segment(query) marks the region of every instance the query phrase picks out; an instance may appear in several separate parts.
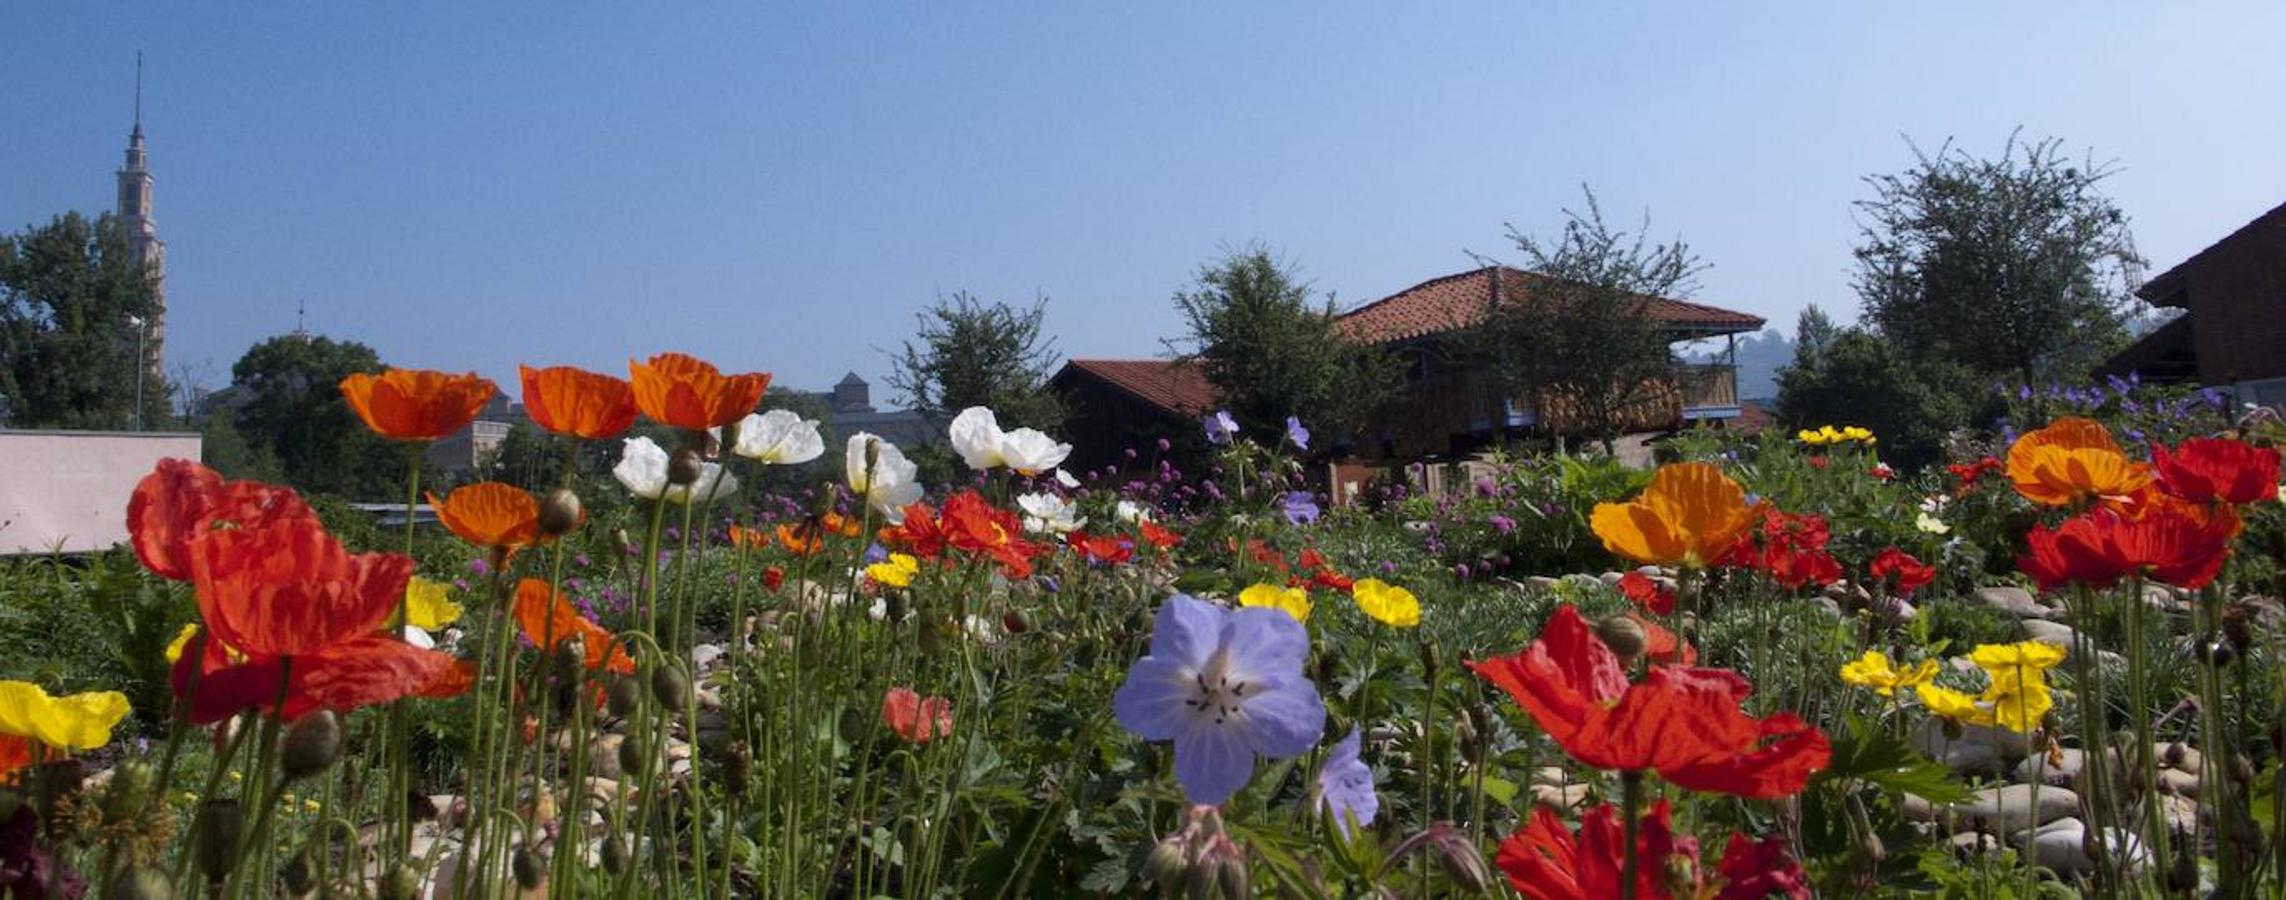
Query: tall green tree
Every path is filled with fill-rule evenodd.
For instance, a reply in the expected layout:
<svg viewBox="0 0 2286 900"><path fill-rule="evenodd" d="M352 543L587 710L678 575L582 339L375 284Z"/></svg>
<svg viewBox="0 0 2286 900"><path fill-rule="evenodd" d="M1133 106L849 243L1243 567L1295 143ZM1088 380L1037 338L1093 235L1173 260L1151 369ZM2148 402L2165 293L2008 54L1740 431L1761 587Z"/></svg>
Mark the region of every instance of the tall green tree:
<svg viewBox="0 0 2286 900"><path fill-rule="evenodd" d="M151 362L148 345L137 338L142 322L155 318L158 310L148 274L131 253L124 230L109 213L91 219L72 211L14 235L0 236L0 424L21 428L126 429L137 423L136 392L140 381L143 426L156 427L172 421L167 383Z"/></svg>
<svg viewBox="0 0 2286 900"><path fill-rule="evenodd" d="M1687 292L1704 266L1681 239L1653 244L1647 239L1648 221L1634 234L1607 226L1593 192L1585 192L1585 214L1566 209L1564 229L1551 241L1510 229L1509 234L1523 256L1524 267L1545 277L1527 298L1494 296L1486 308L1483 323L1470 333L1474 349L1505 395L1564 404L1571 413L1569 430L1599 440L1609 454L1630 410L1671 384L1675 361L1666 329L1645 309L1650 299Z"/></svg>
<svg viewBox="0 0 2286 900"><path fill-rule="evenodd" d="M1062 412L1059 402L1045 385L1059 359L1043 327L1048 302L1044 297L1025 308L998 301L986 303L964 292L956 292L918 313L917 341L907 341L893 357L889 385L905 394L914 409L939 422L970 406L991 407L1002 427L1054 428L1061 424Z"/></svg>
<svg viewBox="0 0 2286 900"><path fill-rule="evenodd" d="M361 343L293 333L270 338L250 348L233 367L230 406L235 428L256 451L274 459L286 482L306 491L341 494L353 499L376 501L401 500L409 448L371 434L348 406L337 387L342 379L354 372L379 373L384 367L376 352ZM424 475L425 483L442 483Z"/></svg>
<svg viewBox="0 0 2286 900"><path fill-rule="evenodd" d="M1287 416L1296 416L1321 435L1352 435L1375 409L1390 398L1400 380L1395 361L1380 350L1346 340L1335 329L1336 312L1330 298L1321 306L1310 302L1311 287L1294 267L1260 246L1248 246L1200 268L1193 285L1174 294L1174 304L1187 322L1187 337L1167 342L1170 350L1189 363L1200 366L1242 428L1259 439L1274 442Z"/></svg>
<svg viewBox="0 0 2286 900"><path fill-rule="evenodd" d="M1974 376L1944 361L1912 360L1882 337L1861 327L1831 331L1821 340L1799 340L1795 362L1779 374L1778 419L1789 431L1826 425L1855 425L1871 429L1880 441L1881 459L1900 468L1916 469L1941 460L1948 437L1957 425L1993 411L1973 407L1967 384ZM1806 320L1815 313L1814 309L1803 313Z"/></svg>
<svg viewBox="0 0 2286 900"><path fill-rule="evenodd" d="M2126 340L2122 312L2130 304L2129 275L2139 264L2122 210L2099 189L2112 170L2108 165L2068 161L2055 138L2026 142L2012 134L1997 158L1979 159L1947 143L1932 154L1914 149L1916 164L1905 172L1870 176L1874 197L1855 204L1861 224L1855 281L1867 323L1909 358L1948 362L1988 379L2027 384L2076 380Z"/></svg>

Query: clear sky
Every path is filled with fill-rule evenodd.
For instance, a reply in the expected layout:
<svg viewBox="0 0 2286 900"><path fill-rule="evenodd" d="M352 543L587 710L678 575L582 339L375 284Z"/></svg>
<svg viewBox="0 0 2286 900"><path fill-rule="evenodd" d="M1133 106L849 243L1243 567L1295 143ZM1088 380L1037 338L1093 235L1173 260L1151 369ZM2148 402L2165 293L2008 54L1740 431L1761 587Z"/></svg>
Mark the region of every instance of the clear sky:
<svg viewBox="0 0 2286 900"><path fill-rule="evenodd" d="M685 4L21 4L0 21L0 227L11 231L69 209L108 210L131 114L134 52L147 53L145 107L161 233L170 245L169 363L203 364L216 387L249 344L292 328L302 301L313 331L369 343L394 365L480 371L511 386L517 361L622 370L626 357L674 348L818 389L852 369L877 382L918 308L955 289L1018 301L1050 297L1049 327L1068 356L1155 356L1180 326L1168 298L1223 247L1258 240L1282 251L1346 308L1472 265L1466 250L1502 255L1504 223L1547 234L1589 183L1612 218L1686 240L1709 262L1696 299L1760 314L1786 330L1806 302L1850 314L1851 201L1868 196L1862 176L1911 165L1906 139L1993 153L2015 126L2120 165L2107 189L2131 215L2139 247L2162 270L2286 198L2286 4L2270 3L1074 3L1029 10L977 3Z"/></svg>

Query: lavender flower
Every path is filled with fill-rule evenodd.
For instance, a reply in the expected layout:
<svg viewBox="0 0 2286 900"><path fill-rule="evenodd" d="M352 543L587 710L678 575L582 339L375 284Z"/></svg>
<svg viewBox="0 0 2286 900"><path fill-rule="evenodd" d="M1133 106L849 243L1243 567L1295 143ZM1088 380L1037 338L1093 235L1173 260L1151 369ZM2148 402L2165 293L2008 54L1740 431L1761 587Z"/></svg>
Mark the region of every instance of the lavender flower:
<svg viewBox="0 0 2286 900"><path fill-rule="evenodd" d="M1161 452L1168 452L1171 448L1171 441L1165 437L1157 438L1156 445L1157 450Z"/></svg>
<svg viewBox="0 0 2286 900"><path fill-rule="evenodd" d="M472 575L480 576L484 576L490 573L490 566L484 559L478 558L474 558L469 561L468 567Z"/></svg>
<svg viewBox="0 0 2286 900"><path fill-rule="evenodd" d="M1371 825L1377 815L1379 804L1371 770L1360 760L1361 730L1354 726L1349 735L1335 744L1320 769L1316 787L1326 812L1346 837L1355 826Z"/></svg>
<svg viewBox="0 0 2286 900"><path fill-rule="evenodd" d="M1309 449L1310 433L1297 416L1290 416L1286 418L1285 439L1294 445L1296 449L1305 451Z"/></svg>
<svg viewBox="0 0 2286 900"><path fill-rule="evenodd" d="M1286 494L1281 502L1282 512L1289 524L1300 525L1314 522L1321 516L1321 510L1310 493L1302 491L1294 491Z"/></svg>
<svg viewBox="0 0 2286 900"><path fill-rule="evenodd" d="M1316 687L1302 672L1310 647L1305 627L1283 611L1266 607L1229 610L1177 593L1159 607L1149 653L1134 663L1111 703L1122 726L1148 741L1172 740L1176 775L1191 803L1220 806L1252 778L1255 757L1288 758L1307 752L1321 738L1327 711Z"/></svg>
<svg viewBox="0 0 2286 900"><path fill-rule="evenodd" d="M1505 535L1514 531L1516 527L1515 520L1505 515L1494 514L1488 518L1489 524L1500 534Z"/></svg>
<svg viewBox="0 0 2286 900"><path fill-rule="evenodd" d="M1204 423L1206 437L1210 444L1221 446L1229 445L1237 435L1238 425L1226 409L1205 418Z"/></svg>

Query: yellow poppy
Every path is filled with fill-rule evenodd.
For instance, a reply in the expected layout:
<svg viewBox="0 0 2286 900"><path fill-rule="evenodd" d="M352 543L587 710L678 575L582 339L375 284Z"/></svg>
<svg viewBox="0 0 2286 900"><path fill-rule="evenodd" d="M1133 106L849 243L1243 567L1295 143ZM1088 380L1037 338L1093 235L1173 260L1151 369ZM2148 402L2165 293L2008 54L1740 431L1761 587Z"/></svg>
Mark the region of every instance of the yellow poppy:
<svg viewBox="0 0 2286 900"><path fill-rule="evenodd" d="M0 733L26 738L63 750L92 750L110 743L113 728L129 713L129 702L124 694L116 691L83 693L62 697L52 697L38 685L21 681L0 681Z"/></svg>
<svg viewBox="0 0 2286 900"><path fill-rule="evenodd" d="M164 651L166 660L170 665L179 661L191 640L198 634L200 627L198 623L186 623L171 641Z"/></svg>
<svg viewBox="0 0 2286 900"><path fill-rule="evenodd" d="M1933 660L1925 660L1911 668L1903 670L1896 669L1884 653L1869 650L1860 659L1843 665L1839 673L1840 678L1847 683L1871 689L1883 697L1892 697L1897 689L1911 688L1934 679L1939 665Z"/></svg>
<svg viewBox="0 0 2286 900"><path fill-rule="evenodd" d="M1991 725L1994 721L1993 711L1979 705L1975 697L1963 692L1939 686L1930 681L1915 685L1916 695L1931 714L1965 725Z"/></svg>
<svg viewBox="0 0 2286 900"><path fill-rule="evenodd" d="M1842 438L1846 440L1869 443L1873 443L1874 435L1870 430L1859 426L1845 426L1840 433Z"/></svg>
<svg viewBox="0 0 2286 900"><path fill-rule="evenodd" d="M2064 417L2043 428L2024 434L2009 448L2005 472L2020 494L2035 504L2064 507L2088 498L2125 499L2151 483L2153 477L2149 465L2128 459L2101 424L2084 418Z"/></svg>
<svg viewBox="0 0 2286 900"><path fill-rule="evenodd" d="M870 565L863 571L867 578L878 584L900 588L908 587L919 571L918 562L915 557L900 553L893 553L885 561Z"/></svg>
<svg viewBox="0 0 2286 900"><path fill-rule="evenodd" d="M1421 607L1415 595L1407 589L1386 583L1378 579L1368 578L1354 582L1351 595L1361 611L1382 624L1397 627L1415 627L1420 623Z"/></svg>
<svg viewBox="0 0 2286 900"><path fill-rule="evenodd" d="M1312 605L1305 590L1298 587L1282 587L1267 583L1258 583L1245 588L1239 595L1240 606L1274 608L1286 612L1298 622L1306 622L1311 611Z"/></svg>
<svg viewBox="0 0 2286 900"><path fill-rule="evenodd" d="M2020 732L2028 732L2039 723L2053 706L2053 697L2045 680L2044 671L2061 663L2067 657L2063 646L2037 641L1980 645L1970 654L1971 661L1990 674L1991 685L1979 699L1992 705L1992 714L1999 725Z"/></svg>
<svg viewBox="0 0 2286 900"><path fill-rule="evenodd" d="M417 628L432 631L446 627L458 621L465 611L462 606L450 599L451 585L445 583L415 576L408 581L406 596L406 607L410 624Z"/></svg>
<svg viewBox="0 0 2286 900"><path fill-rule="evenodd" d="M1731 549L1755 521L1755 509L1746 503L1743 489L1710 464L1691 462L1661 466L1644 492L1630 503L1598 503L1591 517L1591 527L1611 552L1643 563L1699 568L1707 565Z"/></svg>

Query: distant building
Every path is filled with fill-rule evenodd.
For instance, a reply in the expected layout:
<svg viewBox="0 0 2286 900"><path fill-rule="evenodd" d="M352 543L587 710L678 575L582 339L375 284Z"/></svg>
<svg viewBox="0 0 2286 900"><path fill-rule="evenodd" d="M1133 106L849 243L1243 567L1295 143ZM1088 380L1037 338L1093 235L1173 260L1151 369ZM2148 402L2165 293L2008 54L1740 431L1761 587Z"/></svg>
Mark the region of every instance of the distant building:
<svg viewBox="0 0 2286 900"><path fill-rule="evenodd" d="M860 431L874 434L901 448L909 448L943 443L945 439L940 426L915 410L878 410L870 402L870 384L853 372L849 372L827 392L816 394L828 406L827 423L835 437L843 440Z"/></svg>
<svg viewBox="0 0 2286 900"><path fill-rule="evenodd" d="M2099 373L2117 375L2135 374L2150 382L2204 385L2229 389L2237 402L2286 407L2286 203L2258 217L2183 262L2145 283L2136 294L2154 306L2182 310L2181 314L2149 332L2099 367Z"/></svg>
<svg viewBox="0 0 2286 900"><path fill-rule="evenodd" d="M1198 433L1201 418L1214 410L1218 393L1198 366L1170 360L1071 359L1049 380L1049 386L1062 400L1067 414L1062 438L1074 446L1065 468L1082 471L1125 464L1125 452L1131 449L1147 459L1157 440L1169 436L1187 436Z"/></svg>
<svg viewBox="0 0 2286 900"><path fill-rule="evenodd" d="M467 428L429 444L424 452L428 460L446 472L458 472L474 469L496 451L513 426L519 423L529 424L530 420L521 403L511 401L505 393L495 393Z"/></svg>
<svg viewBox="0 0 2286 900"><path fill-rule="evenodd" d="M153 304L153 314L140 322L143 360L154 384L163 383L166 298L166 243L158 237L153 216L154 179L148 167L148 156L140 120L141 65L138 58L136 99L134 124L125 153L125 165L117 174L118 197L117 216L126 234L131 255L142 266L148 277Z"/></svg>

